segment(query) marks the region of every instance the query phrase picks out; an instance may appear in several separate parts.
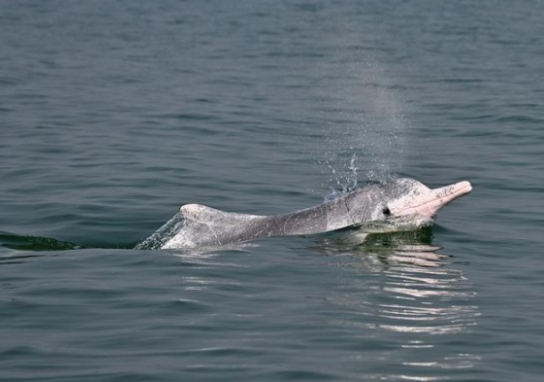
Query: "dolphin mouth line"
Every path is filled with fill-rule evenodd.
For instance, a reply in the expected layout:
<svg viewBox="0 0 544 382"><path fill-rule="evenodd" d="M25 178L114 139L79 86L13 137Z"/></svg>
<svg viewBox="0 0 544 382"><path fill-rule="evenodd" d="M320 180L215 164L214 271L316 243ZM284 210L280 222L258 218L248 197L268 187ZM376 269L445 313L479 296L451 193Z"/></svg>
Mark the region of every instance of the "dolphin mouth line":
<svg viewBox="0 0 544 382"><path fill-rule="evenodd" d="M425 201L417 205L402 209L398 212L401 216L405 211L415 210L419 212L422 207L426 207L439 201L438 208L436 208L436 211L458 198L471 192L472 188L471 184L467 181L463 181L452 185L437 189L439 195L434 198ZM435 212L430 218L433 219L437 216ZM421 215L420 213L417 214L424 217L427 215ZM444 193L443 196L439 194ZM442 191L443 188L446 191Z"/></svg>

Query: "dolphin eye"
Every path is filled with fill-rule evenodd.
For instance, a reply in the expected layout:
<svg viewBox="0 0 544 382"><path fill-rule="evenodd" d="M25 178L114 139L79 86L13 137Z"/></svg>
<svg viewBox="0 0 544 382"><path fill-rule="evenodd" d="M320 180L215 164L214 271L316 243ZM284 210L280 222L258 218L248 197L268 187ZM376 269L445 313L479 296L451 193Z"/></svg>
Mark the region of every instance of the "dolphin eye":
<svg viewBox="0 0 544 382"><path fill-rule="evenodd" d="M383 208L382 213L386 216L392 215L391 214L391 212L389 208L388 207L384 207L386 208Z"/></svg>

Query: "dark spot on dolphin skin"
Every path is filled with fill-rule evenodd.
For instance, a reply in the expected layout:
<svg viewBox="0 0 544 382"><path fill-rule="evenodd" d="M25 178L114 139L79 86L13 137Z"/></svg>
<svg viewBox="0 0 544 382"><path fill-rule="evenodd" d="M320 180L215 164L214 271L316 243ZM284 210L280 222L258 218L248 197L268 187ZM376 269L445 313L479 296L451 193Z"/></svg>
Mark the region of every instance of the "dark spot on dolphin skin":
<svg viewBox="0 0 544 382"><path fill-rule="evenodd" d="M383 208L382 213L386 216L392 215L391 214L391 212L389 208L388 207L384 207L386 208Z"/></svg>

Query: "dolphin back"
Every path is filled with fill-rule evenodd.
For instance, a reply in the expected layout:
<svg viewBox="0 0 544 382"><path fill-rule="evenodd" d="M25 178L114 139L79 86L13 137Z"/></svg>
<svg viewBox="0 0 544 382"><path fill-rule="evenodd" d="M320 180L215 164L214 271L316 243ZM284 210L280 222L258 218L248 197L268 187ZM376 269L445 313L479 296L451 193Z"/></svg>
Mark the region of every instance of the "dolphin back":
<svg viewBox="0 0 544 382"><path fill-rule="evenodd" d="M261 216L226 212L202 205L198 204L188 204L181 207L180 211L183 217L183 223L181 229L161 247L164 249L175 248L192 248L206 246L218 246L235 242L250 240L255 227L267 217Z"/></svg>
<svg viewBox="0 0 544 382"><path fill-rule="evenodd" d="M274 236L287 236L313 234L335 230L353 225L348 213L343 197L339 199L310 208L289 213L271 216L252 215L226 212L198 204L190 204L182 206L180 212L184 219L180 230L162 245L162 249L181 248L188 248L218 246Z"/></svg>

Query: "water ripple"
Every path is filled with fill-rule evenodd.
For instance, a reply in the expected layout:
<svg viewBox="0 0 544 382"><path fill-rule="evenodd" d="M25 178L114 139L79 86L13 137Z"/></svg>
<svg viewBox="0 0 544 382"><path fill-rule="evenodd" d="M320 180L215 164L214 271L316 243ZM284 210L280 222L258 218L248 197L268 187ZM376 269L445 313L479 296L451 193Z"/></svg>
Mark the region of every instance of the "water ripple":
<svg viewBox="0 0 544 382"><path fill-rule="evenodd" d="M429 380L444 379L433 375L427 375L427 370L471 368L480 360L480 356L467 353L448 353L437 356L436 349L437 345L461 340L478 324L479 308L474 301L476 294L471 282L451 261L453 257L439 253L440 248L429 244L431 238L425 238L425 232L370 238L360 246L352 248L340 248L329 240L324 241L324 253L335 256L348 271L359 273L358 277L347 279L340 293L330 300L345 310L345 317L335 321L335 325L354 327L379 332L381 337L396 339L398 347L395 351L396 357L402 365L413 371L413 375L381 375L380 379Z"/></svg>

